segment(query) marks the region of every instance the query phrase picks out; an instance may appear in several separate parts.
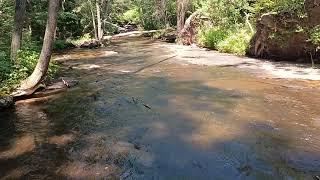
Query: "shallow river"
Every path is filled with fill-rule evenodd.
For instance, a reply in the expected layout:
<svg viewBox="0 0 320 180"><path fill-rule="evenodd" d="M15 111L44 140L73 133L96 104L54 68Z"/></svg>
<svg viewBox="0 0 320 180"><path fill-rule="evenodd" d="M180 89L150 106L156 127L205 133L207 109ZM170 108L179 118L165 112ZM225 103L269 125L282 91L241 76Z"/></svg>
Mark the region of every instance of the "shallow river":
<svg viewBox="0 0 320 180"><path fill-rule="evenodd" d="M24 101L18 102L15 109L0 113L0 179L161 179L283 179L287 180L302 179L320 179L320 96L319 81L313 81L266 78L239 68L229 66L223 67L194 65L177 58L173 52L161 43L143 39L119 41L109 47L92 50L74 50L58 57L63 66L62 76L75 78L80 81L79 85L61 94L50 97L47 102Z"/></svg>

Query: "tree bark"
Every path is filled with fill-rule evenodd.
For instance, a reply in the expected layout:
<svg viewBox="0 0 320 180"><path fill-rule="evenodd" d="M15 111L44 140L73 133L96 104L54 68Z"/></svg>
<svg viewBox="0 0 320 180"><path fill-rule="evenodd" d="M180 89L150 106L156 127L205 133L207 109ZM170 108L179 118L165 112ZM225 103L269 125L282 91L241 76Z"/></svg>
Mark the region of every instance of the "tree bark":
<svg viewBox="0 0 320 180"><path fill-rule="evenodd" d="M21 91L15 96L24 95L29 95L33 93L37 88L39 84L43 81L47 73L52 53L52 49L54 41L54 37L57 25L57 20L58 12L60 5L60 0L49 0L48 12L48 16L44 38L44 40L41 53L37 64L33 72L27 79L22 82L18 91Z"/></svg>
<svg viewBox="0 0 320 180"><path fill-rule="evenodd" d="M162 22L166 23L166 17L165 19L166 13L166 0L156 0L156 15L157 15L156 17L158 21L162 21Z"/></svg>
<svg viewBox="0 0 320 180"><path fill-rule="evenodd" d="M108 4L108 0L101 0L101 10L102 24L102 28L103 30L106 29L106 23L107 19L106 15L107 15Z"/></svg>
<svg viewBox="0 0 320 180"><path fill-rule="evenodd" d="M98 1L96 1L96 5L97 17L97 26L98 40L100 43L101 45L101 41L103 37L102 21L101 16L101 9Z"/></svg>
<svg viewBox="0 0 320 180"><path fill-rule="evenodd" d="M16 61L17 59L17 55L18 51L21 47L22 35L23 31L23 27L25 18L26 6L26 0L16 0L15 3L15 8L14 23L12 36L11 49L11 59L17 63Z"/></svg>
<svg viewBox="0 0 320 180"><path fill-rule="evenodd" d="M98 40L97 27L96 26L95 17L93 9L93 6L91 0L88 0L90 7L92 17L92 21L94 33L95 39Z"/></svg>
<svg viewBox="0 0 320 180"><path fill-rule="evenodd" d="M184 26L185 22L185 16L187 9L188 4L188 0L177 0L177 31L179 34L182 30Z"/></svg>

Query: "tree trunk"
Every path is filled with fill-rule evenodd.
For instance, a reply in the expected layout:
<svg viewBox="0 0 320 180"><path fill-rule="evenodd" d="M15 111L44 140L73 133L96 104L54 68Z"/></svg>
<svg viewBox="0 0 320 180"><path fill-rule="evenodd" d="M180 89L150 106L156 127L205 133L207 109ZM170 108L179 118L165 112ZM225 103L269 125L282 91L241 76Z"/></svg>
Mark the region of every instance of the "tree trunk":
<svg viewBox="0 0 320 180"><path fill-rule="evenodd" d="M15 3L15 8L14 23L12 36L11 49L11 59L16 62L17 59L17 55L18 51L21 47L22 35L26 9L26 0L16 0Z"/></svg>
<svg viewBox="0 0 320 180"><path fill-rule="evenodd" d="M105 30L106 28L107 14L108 4L108 0L101 0L101 9L102 25L102 29Z"/></svg>
<svg viewBox="0 0 320 180"><path fill-rule="evenodd" d="M163 23L166 23L166 0L156 0L156 13L157 17L156 15L157 20Z"/></svg>
<svg viewBox="0 0 320 180"><path fill-rule="evenodd" d="M94 11L93 10L93 6L91 0L88 0L90 7L92 18L92 22L94 30L94 35L96 40L98 40L97 28L96 25Z"/></svg>
<svg viewBox="0 0 320 180"><path fill-rule="evenodd" d="M19 96L24 95L29 95L31 94L36 90L38 86L44 79L48 70L49 65L52 53L52 49L54 41L54 37L56 29L58 12L60 5L60 0L49 0L48 13L48 17L47 21L45 34L41 53L37 64L32 74L27 79L22 82L18 91L21 91L13 95Z"/></svg>
<svg viewBox="0 0 320 180"><path fill-rule="evenodd" d="M97 30L98 36L98 40L100 43L101 45L101 41L103 37L102 21L101 16L101 9L98 1L96 1L96 5L97 17L97 27L98 25Z"/></svg>
<svg viewBox="0 0 320 180"><path fill-rule="evenodd" d="M182 30L184 26L185 20L185 16L187 9L188 4L188 0L177 0L177 30L179 34Z"/></svg>

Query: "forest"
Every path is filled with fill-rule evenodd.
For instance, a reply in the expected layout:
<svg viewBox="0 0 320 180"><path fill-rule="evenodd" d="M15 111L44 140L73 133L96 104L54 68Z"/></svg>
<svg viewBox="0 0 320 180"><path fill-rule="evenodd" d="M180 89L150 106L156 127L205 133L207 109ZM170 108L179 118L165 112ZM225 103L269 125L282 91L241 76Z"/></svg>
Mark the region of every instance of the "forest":
<svg viewBox="0 0 320 180"><path fill-rule="evenodd" d="M0 0L0 179L56 179L187 180L235 180L239 179L266 180L320 180L320 0Z"/></svg>
<svg viewBox="0 0 320 180"><path fill-rule="evenodd" d="M311 0L263 0L259 1L251 0L141 0L109 0L93 1L89 0L56 2L58 14L53 16L56 20L51 19L52 31L54 30L54 42L45 42L46 25L48 17L48 2L37 0L20 0L16 1L2 0L0 4L0 36L1 40L0 48L1 52L0 57L0 72L1 92L11 92L24 79L31 75L38 61L45 59L39 59L42 46L48 43L46 56L50 56L51 43L54 52L79 46L84 42L93 39L100 43L104 36L112 35L132 30L161 30L153 36L160 38L169 34L176 36L178 42L185 44L196 44L201 47L205 47L223 52L231 53L239 55L252 55L256 57L263 57L277 59L307 59L313 63L317 60L320 40L319 14L314 7L316 3ZM52 62L49 69L46 79L50 79L58 71L58 66ZM184 27L186 19L192 15L190 27L190 21L188 27ZM57 26L53 27L56 22Z"/></svg>

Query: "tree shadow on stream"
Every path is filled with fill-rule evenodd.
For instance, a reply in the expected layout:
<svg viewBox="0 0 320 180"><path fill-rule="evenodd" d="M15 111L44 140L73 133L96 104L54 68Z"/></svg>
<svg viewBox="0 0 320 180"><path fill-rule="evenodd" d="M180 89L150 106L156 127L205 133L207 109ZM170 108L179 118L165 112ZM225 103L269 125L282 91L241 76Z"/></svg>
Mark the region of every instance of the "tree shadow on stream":
<svg viewBox="0 0 320 180"><path fill-rule="evenodd" d="M162 69L152 72L161 58L143 51L141 49L132 54L110 56L106 58L97 58L70 60L66 61L74 70L65 70L65 75L79 78L81 85L62 94L56 99L43 104L19 106L12 112L1 112L1 122L0 177L12 179L26 178L35 179L101 179L105 178L124 179L310 179L320 174L320 152L309 152L308 147L296 148L292 139L269 123L263 113L251 111L262 116L251 116L237 112L241 106L254 107L259 98L239 91L209 86L200 80L192 79L181 79L163 72L170 62L163 62ZM113 49L121 53L128 51L120 46ZM89 68L92 63L100 67ZM152 51L146 47L146 51Z"/></svg>

